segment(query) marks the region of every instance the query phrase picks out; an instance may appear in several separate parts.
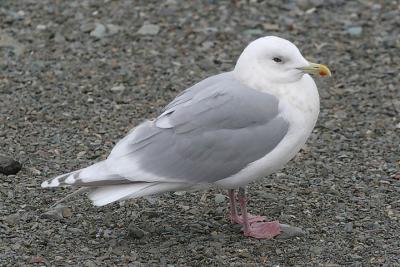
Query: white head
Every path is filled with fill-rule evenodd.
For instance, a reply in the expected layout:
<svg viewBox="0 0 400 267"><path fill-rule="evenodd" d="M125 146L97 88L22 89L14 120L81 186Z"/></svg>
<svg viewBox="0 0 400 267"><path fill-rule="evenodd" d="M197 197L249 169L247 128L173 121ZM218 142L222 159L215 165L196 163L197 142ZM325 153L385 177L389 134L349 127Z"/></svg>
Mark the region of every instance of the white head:
<svg viewBox="0 0 400 267"><path fill-rule="evenodd" d="M305 73L318 74L321 76L330 76L330 71L326 66L308 62L301 54L299 50L294 44L287 40L273 36L269 36L260 38L250 43L244 50L238 60L234 72L240 76L251 76L256 75L262 77L270 83L289 83L294 82L302 78Z"/></svg>

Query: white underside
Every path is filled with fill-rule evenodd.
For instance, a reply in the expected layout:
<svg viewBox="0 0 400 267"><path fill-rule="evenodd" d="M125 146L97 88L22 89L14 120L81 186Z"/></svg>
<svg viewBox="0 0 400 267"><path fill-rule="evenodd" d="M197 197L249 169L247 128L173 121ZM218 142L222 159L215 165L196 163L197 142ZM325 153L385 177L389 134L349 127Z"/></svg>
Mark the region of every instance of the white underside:
<svg viewBox="0 0 400 267"><path fill-rule="evenodd" d="M280 104L279 108L282 113L281 114L290 124L288 132L282 141L269 153L260 159L250 164L240 172L232 176L216 182L216 184L224 188L235 188L239 186L243 186L254 180L264 177L282 168L290 160L295 156L305 143L312 131L318 118L319 110L319 97L316 85L309 75L304 75L300 81L293 84L289 84L282 86L277 85L269 87L277 90L267 93L272 93L280 98Z"/></svg>

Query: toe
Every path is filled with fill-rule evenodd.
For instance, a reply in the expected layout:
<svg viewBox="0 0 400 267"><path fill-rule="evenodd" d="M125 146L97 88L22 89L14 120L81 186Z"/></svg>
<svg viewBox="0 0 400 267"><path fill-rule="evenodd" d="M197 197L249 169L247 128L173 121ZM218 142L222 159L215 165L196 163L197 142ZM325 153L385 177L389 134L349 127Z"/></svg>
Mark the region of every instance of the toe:
<svg viewBox="0 0 400 267"><path fill-rule="evenodd" d="M243 234L246 236L255 237L253 238L262 239L271 239L280 234L281 233L281 229L280 225L278 221L273 221L275 222L262 222L254 223L250 225L250 229L246 232Z"/></svg>

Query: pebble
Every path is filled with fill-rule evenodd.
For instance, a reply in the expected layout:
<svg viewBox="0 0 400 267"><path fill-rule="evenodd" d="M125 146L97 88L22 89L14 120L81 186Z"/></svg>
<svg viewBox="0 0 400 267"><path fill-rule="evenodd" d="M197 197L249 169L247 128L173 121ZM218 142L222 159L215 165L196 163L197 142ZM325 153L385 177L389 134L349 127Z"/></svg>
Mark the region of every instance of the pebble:
<svg viewBox="0 0 400 267"><path fill-rule="evenodd" d="M362 32L363 32L363 28L359 26L354 26L356 27L350 27L346 30L349 35L354 37L358 37L361 36Z"/></svg>
<svg viewBox="0 0 400 267"><path fill-rule="evenodd" d="M157 35L159 33L160 27L158 25L152 24L144 24L138 31L137 33L141 35Z"/></svg>
<svg viewBox="0 0 400 267"><path fill-rule="evenodd" d="M111 24L107 24L106 26L108 31L108 35L113 35L118 33L123 28L117 25Z"/></svg>
<svg viewBox="0 0 400 267"><path fill-rule="evenodd" d="M11 214L0 219L2 220L8 224L11 225L15 225L20 221L21 217L21 215L17 212L18 213Z"/></svg>
<svg viewBox="0 0 400 267"><path fill-rule="evenodd" d="M301 228L288 225L284 224L281 224L281 234L276 237L276 239L287 239L295 237L304 236L305 234L305 233Z"/></svg>
<svg viewBox="0 0 400 267"><path fill-rule="evenodd" d="M63 207L61 210L62 216L64 218L68 218L72 217L72 211L71 209L67 207Z"/></svg>
<svg viewBox="0 0 400 267"><path fill-rule="evenodd" d="M91 260L87 260L86 262L85 260L84 266L87 267L97 267L98 266L95 262Z"/></svg>
<svg viewBox="0 0 400 267"><path fill-rule="evenodd" d="M0 173L7 175L14 175L18 173L21 169L22 168L22 164L15 160L5 155L1 155L0 153Z"/></svg>
<svg viewBox="0 0 400 267"><path fill-rule="evenodd" d="M363 258L363 257L357 254L351 254L350 256L352 260L362 260Z"/></svg>
<svg viewBox="0 0 400 267"><path fill-rule="evenodd" d="M323 248L319 246L313 246L310 248L310 252L315 255L320 255L323 250Z"/></svg>
<svg viewBox="0 0 400 267"><path fill-rule="evenodd" d="M345 232L350 233L353 231L353 223L351 222L349 222L345 224L344 227Z"/></svg>
<svg viewBox="0 0 400 267"><path fill-rule="evenodd" d="M43 215L43 217L51 219L60 220L65 219L63 218L68 218L72 217L72 213L71 209L62 205L59 205L55 207L50 209L46 212Z"/></svg>
<svg viewBox="0 0 400 267"><path fill-rule="evenodd" d="M46 30L47 28L47 26L42 24L38 24L36 27L37 30Z"/></svg>
<svg viewBox="0 0 400 267"><path fill-rule="evenodd" d="M140 239L144 237L145 236L145 232L140 228L135 225L135 223L131 222L133 223L130 223L127 230L128 230L128 236L135 239Z"/></svg>
<svg viewBox="0 0 400 267"><path fill-rule="evenodd" d="M99 39L103 37L106 33L106 28L103 24L99 23L96 23L95 26L94 31L93 29L90 33L90 36L92 36Z"/></svg>
<svg viewBox="0 0 400 267"><path fill-rule="evenodd" d="M115 92L121 92L125 90L125 86L121 84L119 85L113 86L110 90L110 91Z"/></svg>
<svg viewBox="0 0 400 267"><path fill-rule="evenodd" d="M277 24L267 23L263 23L262 25L264 30L269 31L279 31L279 25Z"/></svg>
<svg viewBox="0 0 400 267"><path fill-rule="evenodd" d="M216 194L214 198L215 203L217 204L221 204L225 202L227 197L225 195L221 194Z"/></svg>
<svg viewBox="0 0 400 267"><path fill-rule="evenodd" d="M65 38L61 33L57 32L54 37L54 41L57 43L63 43L65 42Z"/></svg>

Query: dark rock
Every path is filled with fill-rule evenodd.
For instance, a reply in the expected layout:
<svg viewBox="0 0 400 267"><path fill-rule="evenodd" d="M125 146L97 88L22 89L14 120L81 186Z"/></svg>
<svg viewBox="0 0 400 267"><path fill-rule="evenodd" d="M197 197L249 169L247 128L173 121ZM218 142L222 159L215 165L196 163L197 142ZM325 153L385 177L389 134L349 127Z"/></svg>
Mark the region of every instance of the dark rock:
<svg viewBox="0 0 400 267"><path fill-rule="evenodd" d="M1 155L0 153L0 173L7 175L12 175L16 174L21 170L22 166L22 164L15 160L5 155Z"/></svg>
<svg viewBox="0 0 400 267"><path fill-rule="evenodd" d="M145 232L134 224L135 223L130 223L127 230L128 230L128 236L135 239L140 239L144 237L145 236Z"/></svg>

